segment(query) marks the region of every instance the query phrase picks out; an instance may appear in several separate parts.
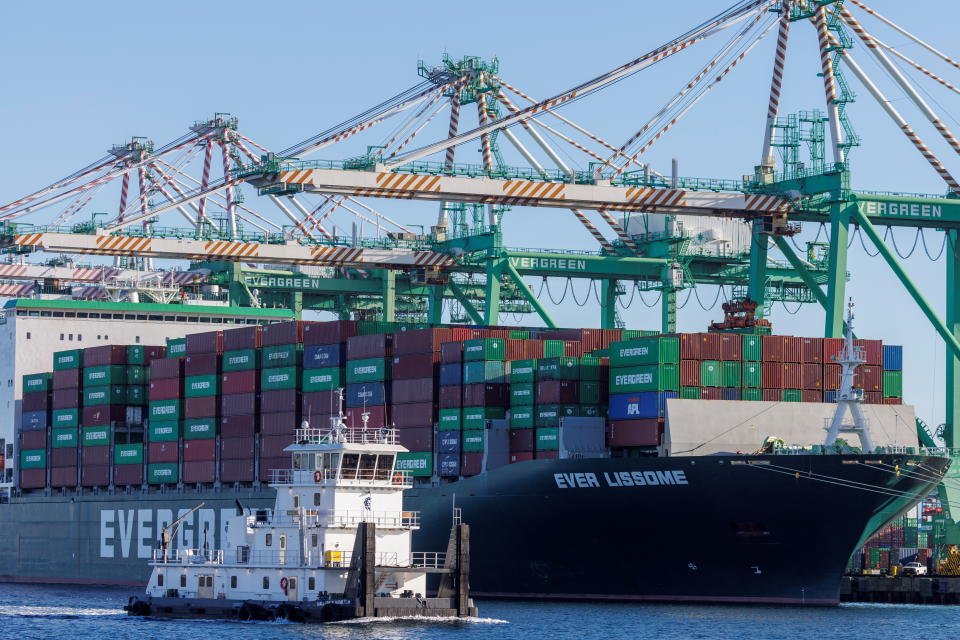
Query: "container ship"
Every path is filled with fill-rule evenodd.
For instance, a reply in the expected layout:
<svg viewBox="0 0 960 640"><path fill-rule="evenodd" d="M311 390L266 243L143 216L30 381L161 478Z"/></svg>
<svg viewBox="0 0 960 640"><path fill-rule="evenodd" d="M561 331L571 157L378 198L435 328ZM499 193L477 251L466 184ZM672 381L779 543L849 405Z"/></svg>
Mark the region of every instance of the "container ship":
<svg viewBox="0 0 960 640"><path fill-rule="evenodd" d="M913 410L901 402L901 349L875 340L856 341L865 356L856 377L878 448L867 456L842 444L797 448L783 444L823 442L823 425L835 412L842 371L836 361L844 340L728 332L663 335L653 331L440 326L364 321L304 322L253 309L185 307L179 327L160 310L126 319L123 304L17 300L7 307L12 371L30 371L7 384L16 422L4 445L9 495L0 505L0 534L12 543L0 547L0 580L143 585L147 578L146 562L166 526L202 503L181 525L172 546L183 549L223 549L226 522L241 509L268 508L276 496L267 485L272 470L290 466L285 450L303 425L323 425L341 412L348 429L395 428L404 449L396 463L416 481L405 497L405 508L420 513L415 548L438 548L446 542L425 532L447 531L455 508L473 528L473 594L483 596L829 604L838 602L839 580L854 550L936 488L950 460L917 454Z"/></svg>

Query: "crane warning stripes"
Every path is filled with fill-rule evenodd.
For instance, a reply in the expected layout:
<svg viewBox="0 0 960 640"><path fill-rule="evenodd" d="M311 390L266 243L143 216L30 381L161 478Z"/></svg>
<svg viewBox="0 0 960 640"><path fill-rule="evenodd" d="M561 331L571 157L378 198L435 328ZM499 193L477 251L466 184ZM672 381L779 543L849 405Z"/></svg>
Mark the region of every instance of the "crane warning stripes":
<svg viewBox="0 0 960 640"><path fill-rule="evenodd" d="M209 241L204 244L204 250L209 255L247 258L259 256L260 243L256 243L229 241Z"/></svg>
<svg viewBox="0 0 960 640"><path fill-rule="evenodd" d="M32 295L34 288L33 284L0 283L0 297L20 297Z"/></svg>
<svg viewBox="0 0 960 640"><path fill-rule="evenodd" d="M445 254L429 251L420 251L415 253L414 264L420 266L446 266L451 265L455 262L451 257Z"/></svg>
<svg viewBox="0 0 960 640"><path fill-rule="evenodd" d="M348 262L358 262L362 260L363 248L345 247L312 247L310 253L313 260L324 263L333 264L340 264Z"/></svg>
<svg viewBox="0 0 960 640"><path fill-rule="evenodd" d="M503 193L509 197L518 198L564 199L565 195L564 193L566 185L564 183L544 182L525 180L506 180L503 184Z"/></svg>
<svg viewBox="0 0 960 640"><path fill-rule="evenodd" d="M758 194L746 194L744 197L745 205L745 209L752 211L771 212L790 212L792 208L787 200L777 196Z"/></svg>
<svg viewBox="0 0 960 640"><path fill-rule="evenodd" d="M96 249L85 251L83 253L89 253L107 255L132 255L136 253L145 252L150 250L152 245L152 239L143 237L103 235L95 237L94 241Z"/></svg>

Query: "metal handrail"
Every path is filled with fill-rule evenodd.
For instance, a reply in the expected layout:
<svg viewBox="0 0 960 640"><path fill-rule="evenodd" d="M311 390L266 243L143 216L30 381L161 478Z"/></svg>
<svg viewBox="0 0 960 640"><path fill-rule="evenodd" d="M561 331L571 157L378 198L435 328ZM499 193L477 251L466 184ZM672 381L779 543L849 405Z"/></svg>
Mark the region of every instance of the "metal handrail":
<svg viewBox="0 0 960 640"><path fill-rule="evenodd" d="M328 428L297 428L295 434L295 440L297 444L382 444L397 445L399 431L395 428L381 427L383 428L345 428L335 432Z"/></svg>
<svg viewBox="0 0 960 640"><path fill-rule="evenodd" d="M344 470L338 475L336 471L331 469L315 470L289 469L269 469L269 484L318 484L323 485L328 483L354 486L372 483L377 483L380 487L385 484L389 486L407 488L413 486L413 477L411 472L405 470L369 469L361 469L353 470L353 477L349 477L343 472L350 473L350 470Z"/></svg>

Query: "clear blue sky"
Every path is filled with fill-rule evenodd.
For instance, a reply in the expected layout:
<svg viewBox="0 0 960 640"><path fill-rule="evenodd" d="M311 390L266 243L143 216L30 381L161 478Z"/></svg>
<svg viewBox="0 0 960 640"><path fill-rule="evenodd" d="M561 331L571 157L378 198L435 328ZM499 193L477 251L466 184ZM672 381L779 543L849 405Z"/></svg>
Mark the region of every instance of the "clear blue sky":
<svg viewBox="0 0 960 640"><path fill-rule="evenodd" d="M692 0L671 3L581 2L505 2L464 3L168 2L14 3L6 5L0 33L0 65L6 88L0 108L0 135L5 153L0 158L0 201L7 202L99 158L108 146L142 134L160 143L179 137L190 123L222 110L238 115L242 132L269 148L283 149L416 83L416 60L437 61L445 50L452 55L499 56L502 77L536 97L555 93L636 57L719 11L727 3ZM679 159L681 175L734 178L751 172L758 159L773 47L772 34L666 138L647 154L656 167L666 171L673 156ZM931 423L943 419L943 345L880 260L866 256L857 239L851 251L849 292L858 302L858 333L906 345L907 397ZM571 107L566 114L618 144L639 127L723 42L710 42ZM849 113L865 144L852 155L855 188L942 193L943 187L863 90ZM593 240L568 213L516 208L506 222L506 240L512 246L595 248ZM960 5L940 0L912 6L891 0L874 0L870 5L951 54L960 55L955 46ZM793 28L783 112L823 107L815 34L808 24ZM960 174L960 164L858 46L855 55L953 170ZM942 313L945 261L930 262L919 244L907 267ZM822 329L822 312L811 305L793 316L778 304L772 318L777 332L816 336ZM959 85L960 75L867 17L864 25ZM384 201L375 205L408 223L430 223L436 206ZM960 132L957 95L924 81L948 125ZM681 314L680 329L696 331L720 316L719 308L704 312L693 297ZM555 312L564 325L597 325L596 308L568 304ZM657 327L659 312L636 303L623 314L630 327ZM317 158L342 158L361 151L367 139L348 147L323 150ZM915 234L897 230L894 235L904 253L913 243ZM931 231L926 235L932 254L938 253L943 235ZM717 293L707 288L697 293L707 306ZM462 156L475 160L473 145L463 145ZM584 283L575 284L582 300Z"/></svg>

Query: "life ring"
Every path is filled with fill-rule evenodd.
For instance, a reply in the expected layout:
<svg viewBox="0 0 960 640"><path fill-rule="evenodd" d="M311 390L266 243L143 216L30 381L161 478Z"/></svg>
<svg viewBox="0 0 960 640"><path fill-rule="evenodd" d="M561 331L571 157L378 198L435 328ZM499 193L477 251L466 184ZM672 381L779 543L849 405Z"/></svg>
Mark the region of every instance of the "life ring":
<svg viewBox="0 0 960 640"><path fill-rule="evenodd" d="M392 484L397 485L403 484L404 477L402 473L398 472L394 472L392 479Z"/></svg>
<svg viewBox="0 0 960 640"><path fill-rule="evenodd" d="M313 475L314 482L319 484L322 480L322 474L320 470L316 470Z"/></svg>
<svg viewBox="0 0 960 640"><path fill-rule="evenodd" d="M289 582L287 577L281 577L280 582L280 586L286 596L288 593L288 588Z"/></svg>

